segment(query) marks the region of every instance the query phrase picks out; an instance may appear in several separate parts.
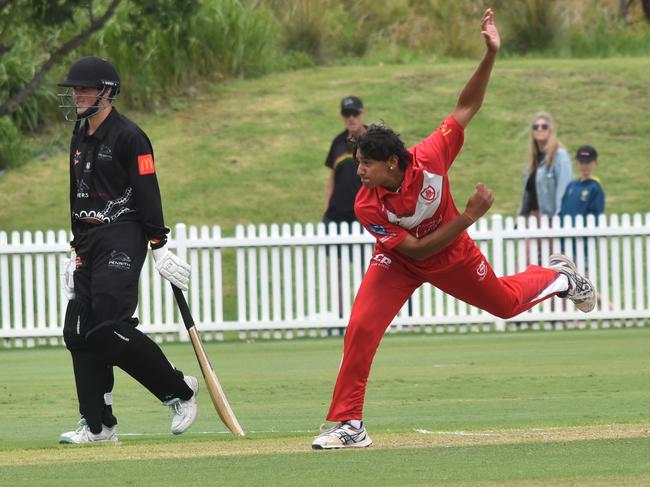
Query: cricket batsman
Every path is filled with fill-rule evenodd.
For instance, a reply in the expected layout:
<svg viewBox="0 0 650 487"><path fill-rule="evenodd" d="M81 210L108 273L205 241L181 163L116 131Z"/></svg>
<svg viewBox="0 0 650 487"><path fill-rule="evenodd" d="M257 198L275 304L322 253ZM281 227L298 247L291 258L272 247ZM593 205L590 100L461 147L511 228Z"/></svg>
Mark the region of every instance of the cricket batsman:
<svg viewBox="0 0 650 487"><path fill-rule="evenodd" d="M66 79L58 85L69 89L59 95L66 119L75 122L70 148L70 210L73 239L71 243L72 252L62 272L63 287L69 299L64 322L64 340L71 355L81 418L78 429L61 434L58 442L80 444L117 441L117 421L112 409L113 366L118 366L138 381L172 411L172 433L179 434L187 430L196 418L198 382L196 378L184 375L170 364L158 345L136 328L138 318L132 318L137 305L139 277L149 245L160 274L179 288L186 290L191 267L166 248L168 230L164 225L161 200L154 162L154 153L149 138L137 125L118 112L113 103L120 90L120 77L112 63L95 55L78 59L71 67Z"/></svg>
<svg viewBox="0 0 650 487"><path fill-rule="evenodd" d="M326 420L337 424L316 437L312 444L313 449L330 449L369 446L373 443L363 424L363 409L367 382L373 358L387 327L416 288L427 282L458 299L504 319L512 317L555 295L572 300L580 311L590 312L595 304L595 291L591 282L578 273L573 262L564 255L551 255L549 268L531 265L523 273L497 278L487 260L466 232L467 228L488 211L493 202L493 194L483 183L478 183L463 212L457 210L450 191L448 172L463 144L465 128L481 107L500 42L492 9L487 9L481 21L481 28L487 49L478 67L461 92L454 110L431 135L410 149L406 149L398 134L383 124L372 125L356 141L353 153L359 164L358 173L363 184L355 200L356 217L378 242L354 302L344 341L343 356Z"/></svg>

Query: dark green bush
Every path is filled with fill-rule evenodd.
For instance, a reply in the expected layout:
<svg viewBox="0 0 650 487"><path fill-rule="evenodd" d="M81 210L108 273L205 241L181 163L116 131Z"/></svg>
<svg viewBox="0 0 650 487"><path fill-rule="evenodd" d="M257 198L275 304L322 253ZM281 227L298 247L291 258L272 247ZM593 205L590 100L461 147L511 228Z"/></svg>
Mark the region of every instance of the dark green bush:
<svg viewBox="0 0 650 487"><path fill-rule="evenodd" d="M6 116L0 118L0 170L8 169L16 167L26 160L31 156L21 133L10 117Z"/></svg>

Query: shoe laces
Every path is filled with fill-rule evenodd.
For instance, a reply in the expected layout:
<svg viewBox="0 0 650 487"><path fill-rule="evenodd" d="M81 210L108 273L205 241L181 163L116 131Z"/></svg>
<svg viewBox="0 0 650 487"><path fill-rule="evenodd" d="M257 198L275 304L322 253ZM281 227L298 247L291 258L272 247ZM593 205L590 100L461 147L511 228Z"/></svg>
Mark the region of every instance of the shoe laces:
<svg viewBox="0 0 650 487"><path fill-rule="evenodd" d="M173 399L167 403L170 409L171 414L177 416L183 416L184 412L182 401L179 399Z"/></svg>
<svg viewBox="0 0 650 487"><path fill-rule="evenodd" d="M77 429L74 432L81 433L83 429L88 428L87 422L85 418L84 419L83 417L79 420Z"/></svg>
<svg viewBox="0 0 650 487"><path fill-rule="evenodd" d="M588 297L593 291L587 280L583 279L580 275L576 275L571 283L573 288L570 293L574 299L579 299Z"/></svg>
<svg viewBox="0 0 650 487"><path fill-rule="evenodd" d="M319 429L322 434L326 433L330 433L335 431L341 428L346 425L349 425L354 431L355 427L354 429L347 421L343 421L338 423L333 426L328 426L327 423L322 423Z"/></svg>

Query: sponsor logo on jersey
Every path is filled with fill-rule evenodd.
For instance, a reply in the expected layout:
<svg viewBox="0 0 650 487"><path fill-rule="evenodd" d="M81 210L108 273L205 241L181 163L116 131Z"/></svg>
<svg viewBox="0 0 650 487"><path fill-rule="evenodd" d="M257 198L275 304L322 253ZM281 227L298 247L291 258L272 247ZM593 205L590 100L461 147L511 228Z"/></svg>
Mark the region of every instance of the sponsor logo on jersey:
<svg viewBox="0 0 650 487"><path fill-rule="evenodd" d="M371 260L370 265L376 265L380 266L384 268L388 268L391 264L392 263L392 259L384 254L382 253L378 253L372 256Z"/></svg>
<svg viewBox="0 0 650 487"><path fill-rule="evenodd" d="M384 236L379 238L378 240L380 243L384 243L391 239L391 238L396 237L396 233L388 233Z"/></svg>
<svg viewBox="0 0 650 487"><path fill-rule="evenodd" d="M138 156L138 164L139 174L142 175L152 174L155 173L154 160L152 154L147 154Z"/></svg>
<svg viewBox="0 0 650 487"><path fill-rule="evenodd" d="M108 267L112 269L121 270L130 270L131 266L132 259L125 253L120 251L113 250L110 255L108 263Z"/></svg>
<svg viewBox="0 0 650 487"><path fill-rule="evenodd" d="M380 225L374 225L370 224L369 227L370 231L374 233L382 235L386 235L387 231L385 227Z"/></svg>
<svg viewBox="0 0 650 487"><path fill-rule="evenodd" d="M476 270L477 275L479 278L479 282L484 280L487 274L487 265L484 259L482 261L479 265Z"/></svg>
<svg viewBox="0 0 650 487"><path fill-rule="evenodd" d="M113 160L112 150L108 145L102 144L99 149L97 156L98 160L111 161Z"/></svg>
<svg viewBox="0 0 650 487"><path fill-rule="evenodd" d="M431 185L427 185L421 192L420 195L423 199L429 202L431 202L435 200L437 196L437 193L435 189Z"/></svg>
<svg viewBox="0 0 650 487"><path fill-rule="evenodd" d="M77 198L89 198L90 196L90 188L86 182L82 179L77 182Z"/></svg>
<svg viewBox="0 0 650 487"><path fill-rule="evenodd" d="M443 121L440 126L439 128L444 138L445 137L451 132L451 129L446 122L447 121Z"/></svg>
<svg viewBox="0 0 650 487"><path fill-rule="evenodd" d="M81 151L78 149L76 149L74 154L73 157L73 163L75 166L79 164L80 163L81 155Z"/></svg>
<svg viewBox="0 0 650 487"><path fill-rule="evenodd" d="M412 229L411 233L417 238L420 238L430 233L439 227L442 221L442 216L438 216L438 218L433 218L426 220L421 224L414 228L414 234Z"/></svg>

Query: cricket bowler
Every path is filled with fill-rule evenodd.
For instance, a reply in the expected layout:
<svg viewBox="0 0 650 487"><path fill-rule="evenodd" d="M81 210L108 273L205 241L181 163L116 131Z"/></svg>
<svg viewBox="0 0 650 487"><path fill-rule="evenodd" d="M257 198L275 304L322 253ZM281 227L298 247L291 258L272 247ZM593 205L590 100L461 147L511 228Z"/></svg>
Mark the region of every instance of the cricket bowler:
<svg viewBox="0 0 650 487"><path fill-rule="evenodd" d="M465 230L489 210L493 201L492 192L482 183L478 183L462 214L457 210L450 192L448 172L463 144L465 128L481 107L500 42L492 9L487 9L482 19L481 28L487 50L478 67L461 92L454 110L431 135L410 149L406 149L398 134L383 124L372 125L356 141L353 154L359 163L358 172L362 185L355 202L356 217L378 242L354 302L344 341L343 356L326 420L337 424L316 437L312 444L313 449L331 449L369 446L373 443L363 424L363 409L367 382L374 356L387 327L416 288L427 282L460 300L504 319L512 317L555 295L572 300L580 311L590 312L595 304L595 291L590 281L578 273L573 262L563 255L551 255L549 268L532 265L520 274L498 278L487 261Z"/></svg>

